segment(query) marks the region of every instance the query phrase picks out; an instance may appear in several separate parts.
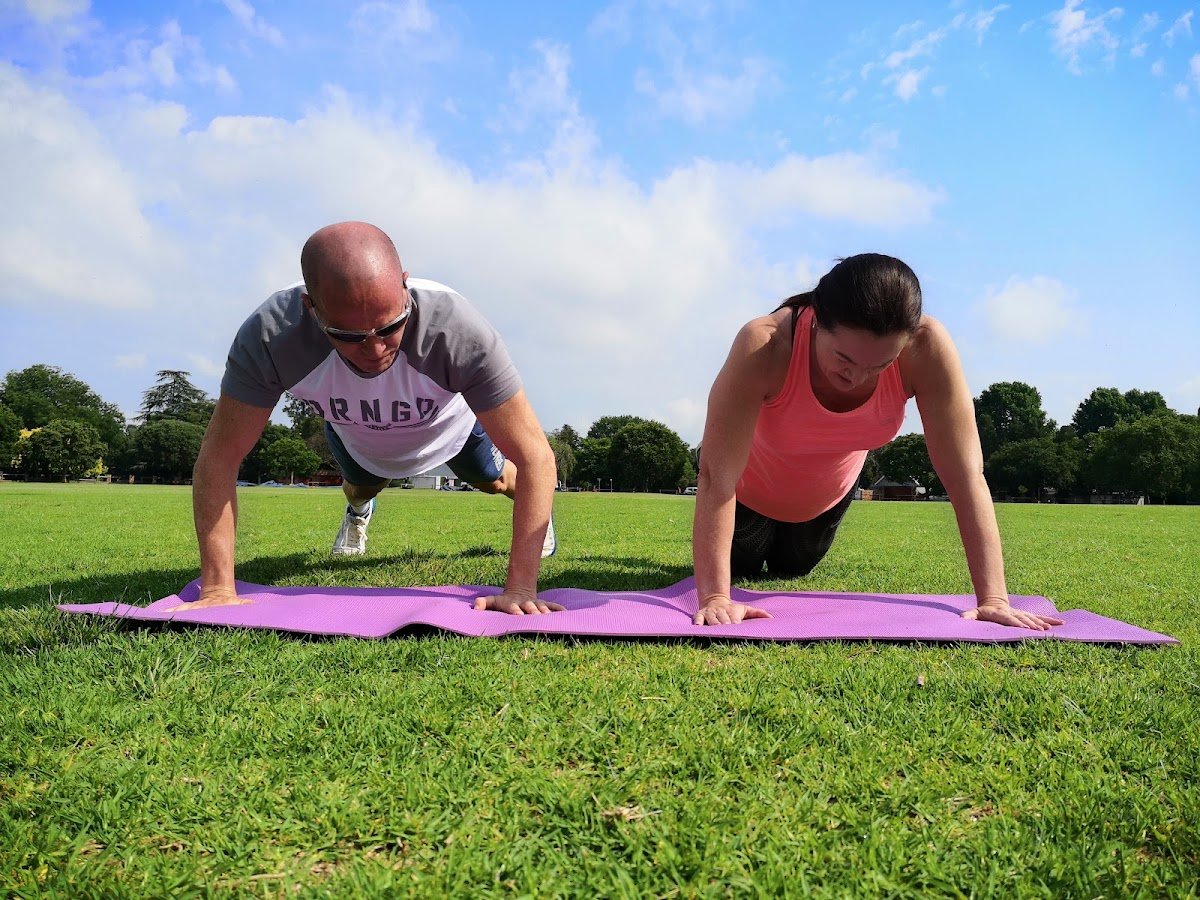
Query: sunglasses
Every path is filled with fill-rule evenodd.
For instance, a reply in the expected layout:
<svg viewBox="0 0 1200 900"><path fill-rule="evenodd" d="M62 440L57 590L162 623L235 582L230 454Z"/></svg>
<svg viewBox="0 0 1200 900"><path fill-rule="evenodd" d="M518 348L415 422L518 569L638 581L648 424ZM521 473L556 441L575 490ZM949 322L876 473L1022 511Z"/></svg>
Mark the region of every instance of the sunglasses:
<svg viewBox="0 0 1200 900"><path fill-rule="evenodd" d="M330 339L345 343L362 343L371 337L386 339L393 335L400 329L411 314L412 305L411 298L402 313L395 319L377 328L366 331L345 330L327 326L322 323L316 311L315 306L310 303L310 308L318 326Z"/></svg>

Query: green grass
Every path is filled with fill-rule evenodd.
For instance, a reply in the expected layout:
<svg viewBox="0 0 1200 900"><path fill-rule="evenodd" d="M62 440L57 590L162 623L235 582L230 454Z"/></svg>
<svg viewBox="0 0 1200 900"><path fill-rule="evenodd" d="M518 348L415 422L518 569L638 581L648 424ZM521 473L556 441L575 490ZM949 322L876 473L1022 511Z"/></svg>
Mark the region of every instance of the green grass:
<svg viewBox="0 0 1200 900"><path fill-rule="evenodd" d="M56 613L53 603L157 599L196 576L188 489L0 484L0 891L5 896L380 896L988 896L1063 897L1196 896L1200 889L1200 655L1200 508L1001 506L1011 591L1048 595L1061 608L1083 607L1181 638L1182 647L1138 650L1041 642L1008 646L784 645L414 637L382 641L312 640L266 633L134 627ZM342 512L339 491L243 490L239 577L277 584L375 585L501 582L510 507L482 494L388 491L373 522L370 556L334 562L326 553ZM545 565L543 585L627 589L664 585L689 575L690 497L567 494L556 498L560 553ZM767 584L793 589L964 593L969 586L948 504L855 504L828 559L808 579Z"/></svg>

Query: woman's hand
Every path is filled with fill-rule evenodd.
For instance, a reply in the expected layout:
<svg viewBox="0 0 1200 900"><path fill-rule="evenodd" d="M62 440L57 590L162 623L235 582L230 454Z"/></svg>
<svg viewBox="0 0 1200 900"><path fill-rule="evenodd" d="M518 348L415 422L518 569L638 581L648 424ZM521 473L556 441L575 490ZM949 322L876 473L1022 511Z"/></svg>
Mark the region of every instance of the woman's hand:
<svg viewBox="0 0 1200 900"><path fill-rule="evenodd" d="M1020 610L1013 609L1007 599L995 598L987 598L981 600L976 608L965 611L961 615L965 619L991 622L1005 626L1025 628L1038 631L1048 630L1052 625L1060 625L1064 623L1062 619L1048 616L1042 616Z"/></svg>
<svg viewBox="0 0 1200 900"><path fill-rule="evenodd" d="M705 600L700 606L693 619L693 624L699 625L737 624L746 619L764 618L769 619L773 617L763 609L733 602L728 597L716 596Z"/></svg>

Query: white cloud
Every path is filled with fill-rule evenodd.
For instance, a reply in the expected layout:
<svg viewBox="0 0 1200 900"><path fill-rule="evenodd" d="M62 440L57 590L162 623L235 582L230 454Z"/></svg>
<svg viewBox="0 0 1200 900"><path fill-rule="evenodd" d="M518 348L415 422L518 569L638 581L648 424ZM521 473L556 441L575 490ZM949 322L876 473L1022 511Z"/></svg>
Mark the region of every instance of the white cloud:
<svg viewBox="0 0 1200 900"><path fill-rule="evenodd" d="M29 84L17 68L0 62L0 192L5 198L5 224L0 242L0 270L12 300L43 304L49 309L78 304L115 308L147 307L154 295L150 276L169 264L171 255L156 236L150 222L142 214L136 175L114 157L97 127L57 92Z"/></svg>
<svg viewBox="0 0 1200 900"><path fill-rule="evenodd" d="M533 45L538 59L533 65L517 69L509 74L509 88L512 104L501 108L501 118L492 126L497 130L527 131L538 125L545 127L551 135L543 162L557 169L575 167L590 157L597 143L592 125L579 111L577 99L571 89L569 75L571 61L569 49L564 45L546 41L538 41Z"/></svg>
<svg viewBox="0 0 1200 900"><path fill-rule="evenodd" d="M283 35L278 29L266 22L246 0L221 0L226 8L249 33L276 47L282 47L286 43Z"/></svg>
<svg viewBox="0 0 1200 900"><path fill-rule="evenodd" d="M113 365L119 369L139 370L145 367L148 361L148 357L146 353L131 353L116 356L113 361Z"/></svg>
<svg viewBox="0 0 1200 900"><path fill-rule="evenodd" d="M749 58L741 61L740 71L732 76L709 70L701 72L684 68L682 64L675 65L669 77L670 84L660 87L646 70L640 70L635 80L636 89L655 100L659 112L665 116L679 118L696 127L716 119L728 119L747 111L753 106L760 92L776 83L772 68L764 59Z"/></svg>
<svg viewBox="0 0 1200 900"><path fill-rule="evenodd" d="M1068 61L1068 69L1075 74L1082 74L1081 56L1095 48L1103 51L1104 59L1111 64L1120 41L1109 30L1109 24L1121 18L1123 10L1117 6L1097 16L1089 17L1087 10L1080 8L1084 0L1066 0L1062 8L1050 14L1049 18L1053 26L1052 34L1054 51Z"/></svg>
<svg viewBox="0 0 1200 900"><path fill-rule="evenodd" d="M1143 42L1134 45L1130 50L1130 56L1134 58L1140 58L1144 56L1148 48L1147 44Z"/></svg>
<svg viewBox="0 0 1200 900"><path fill-rule="evenodd" d="M1133 35L1134 39L1138 39L1157 28L1161 21L1160 16L1155 12L1151 12L1142 15L1133 31Z"/></svg>
<svg viewBox="0 0 1200 900"><path fill-rule="evenodd" d="M1023 343L1043 344L1060 335L1083 326L1084 317L1077 307L1078 292L1055 278L1040 275L1025 279L1012 275L1000 291L990 290L981 304L986 320L997 337L1004 340Z"/></svg>
<svg viewBox="0 0 1200 900"><path fill-rule="evenodd" d="M177 21L169 20L161 26L157 44L140 38L128 41L124 48L125 64L97 75L81 79L81 83L92 89L140 89L156 87L170 89L185 81L201 85L214 86L223 93L230 93L236 90L236 82L225 66L210 63L198 38L184 34Z"/></svg>
<svg viewBox="0 0 1200 900"><path fill-rule="evenodd" d="M969 19L969 26L976 36L977 42L981 44L985 35L994 23L999 14L1011 8L1006 4L1001 4L991 9L977 12Z"/></svg>
<svg viewBox="0 0 1200 900"><path fill-rule="evenodd" d="M1200 87L1200 54L1196 54L1189 60L1189 70L1191 77L1198 87Z"/></svg>
<svg viewBox="0 0 1200 900"><path fill-rule="evenodd" d="M224 356L219 363L202 354L196 353L187 353L186 357L193 371L204 377L212 379L218 379L224 374Z"/></svg>
<svg viewBox="0 0 1200 900"><path fill-rule="evenodd" d="M1169 46L1172 46L1176 40L1186 36L1191 38L1192 34L1191 22L1194 14L1192 10L1190 10L1180 16L1162 36L1163 41Z"/></svg>
<svg viewBox="0 0 1200 900"><path fill-rule="evenodd" d="M895 95L907 103L919 93L920 83L930 72L929 66L919 70L910 70L894 73L884 79L884 83L893 85Z"/></svg>
<svg viewBox="0 0 1200 900"><path fill-rule="evenodd" d="M73 18L86 12L90 6L90 0L23 0L22 4L29 15L40 24L49 24L59 20Z"/></svg>
<svg viewBox="0 0 1200 900"><path fill-rule="evenodd" d="M857 88L849 88L842 93L839 98L839 102L846 103L852 101L857 94Z"/></svg>
<svg viewBox="0 0 1200 900"><path fill-rule="evenodd" d="M940 29L929 33L913 42L908 48L902 51L894 51L885 58L885 65L889 68L894 69L911 62L915 57L930 55L933 51L945 38L947 34L947 29Z"/></svg>
<svg viewBox="0 0 1200 900"><path fill-rule="evenodd" d="M1150 70L1153 75L1157 77L1162 77L1165 73L1165 64L1164 60L1160 59L1153 63Z"/></svg>
<svg viewBox="0 0 1200 900"><path fill-rule="evenodd" d="M368 2L357 7L350 21L350 28L360 36L382 44L396 43L407 44L417 37L431 33L437 25L437 19L424 0L406 0L406 2Z"/></svg>
<svg viewBox="0 0 1200 900"><path fill-rule="evenodd" d="M1190 96L1190 89L1188 85L1183 83L1177 83L1173 88L1173 94L1177 100L1185 102L1189 100Z"/></svg>

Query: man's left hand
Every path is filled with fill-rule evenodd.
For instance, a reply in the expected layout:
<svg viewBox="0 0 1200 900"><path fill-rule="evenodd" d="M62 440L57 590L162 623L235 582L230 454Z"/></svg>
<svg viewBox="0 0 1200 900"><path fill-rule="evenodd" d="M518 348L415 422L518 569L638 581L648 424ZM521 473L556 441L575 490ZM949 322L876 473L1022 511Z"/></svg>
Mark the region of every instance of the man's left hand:
<svg viewBox="0 0 1200 900"><path fill-rule="evenodd" d="M566 610L562 605L555 603L541 600L534 595L529 595L507 592L497 595L476 597L473 609L478 610L487 610L498 611L513 615L539 614Z"/></svg>
<svg viewBox="0 0 1200 900"><path fill-rule="evenodd" d="M992 600L985 600L974 609L967 610L961 614L964 619L992 622L1006 626L1024 628L1039 631L1047 630L1054 625L1063 625L1063 620L1055 617L1043 616L1012 608L1008 601Z"/></svg>

